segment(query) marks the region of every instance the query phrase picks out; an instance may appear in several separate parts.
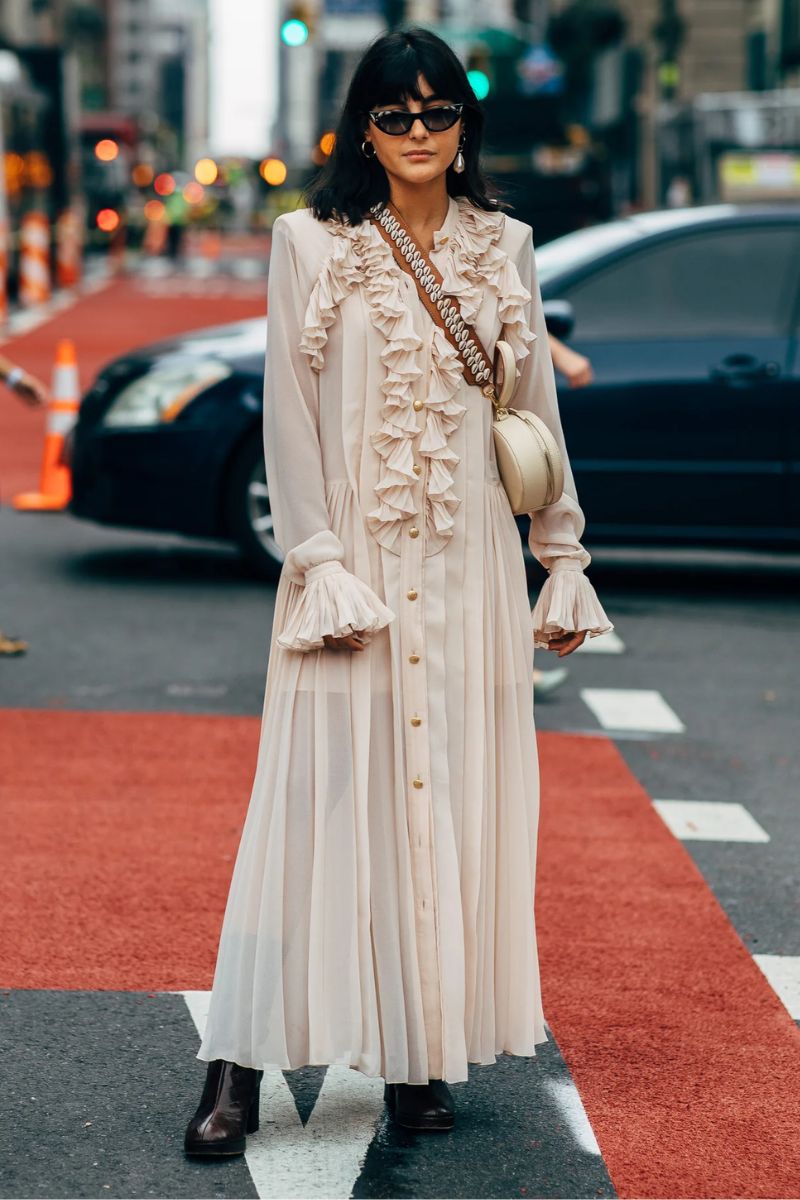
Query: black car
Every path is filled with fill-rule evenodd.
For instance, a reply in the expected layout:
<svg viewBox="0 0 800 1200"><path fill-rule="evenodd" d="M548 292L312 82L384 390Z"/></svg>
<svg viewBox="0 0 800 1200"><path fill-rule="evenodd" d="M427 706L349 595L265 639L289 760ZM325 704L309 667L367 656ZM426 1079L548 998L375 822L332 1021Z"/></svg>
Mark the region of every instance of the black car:
<svg viewBox="0 0 800 1200"><path fill-rule="evenodd" d="M800 546L800 348L800 206L751 207L726 205L637 215L573 233L537 249L537 267L550 329L592 360L596 381L589 387L559 390L562 418L590 543L779 547ZM235 541L260 572L274 576L282 558L274 540L263 458L261 420L266 321L254 320L198 332L124 356L103 370L83 401L72 443L73 513L103 523Z"/></svg>

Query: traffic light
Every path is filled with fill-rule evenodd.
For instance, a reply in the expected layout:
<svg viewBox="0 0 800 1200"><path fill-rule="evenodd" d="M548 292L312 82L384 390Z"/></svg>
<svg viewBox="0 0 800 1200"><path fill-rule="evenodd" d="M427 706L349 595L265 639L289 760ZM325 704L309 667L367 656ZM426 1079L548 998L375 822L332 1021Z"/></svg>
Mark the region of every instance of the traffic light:
<svg viewBox="0 0 800 1200"><path fill-rule="evenodd" d="M488 52L482 47L471 49L467 56L466 71L468 79L476 98L480 101L486 98L491 90L492 84Z"/></svg>
<svg viewBox="0 0 800 1200"><path fill-rule="evenodd" d="M301 1L293 3L288 6L281 24L280 31L281 42L288 47L293 48L304 45L314 33L314 11L309 4Z"/></svg>

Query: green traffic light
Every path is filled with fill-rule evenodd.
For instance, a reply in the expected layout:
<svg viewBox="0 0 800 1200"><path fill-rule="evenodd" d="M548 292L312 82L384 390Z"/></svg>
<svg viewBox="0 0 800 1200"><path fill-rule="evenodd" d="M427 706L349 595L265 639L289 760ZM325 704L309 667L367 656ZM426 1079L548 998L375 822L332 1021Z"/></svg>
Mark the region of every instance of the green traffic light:
<svg viewBox="0 0 800 1200"><path fill-rule="evenodd" d="M467 76L470 84L476 97L479 101L485 99L489 92L491 87L489 78L485 72L477 69L467 71Z"/></svg>
<svg viewBox="0 0 800 1200"><path fill-rule="evenodd" d="M280 35L284 44L291 47L297 47L302 45L308 40L309 32L307 25L301 19L293 18L284 22L281 28Z"/></svg>

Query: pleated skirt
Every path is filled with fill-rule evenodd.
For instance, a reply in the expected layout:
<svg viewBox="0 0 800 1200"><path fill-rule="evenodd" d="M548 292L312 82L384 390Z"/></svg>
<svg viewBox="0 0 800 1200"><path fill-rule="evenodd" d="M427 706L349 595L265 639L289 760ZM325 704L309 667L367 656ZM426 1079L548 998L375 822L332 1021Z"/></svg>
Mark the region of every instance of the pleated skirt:
<svg viewBox="0 0 800 1200"><path fill-rule="evenodd" d="M337 1063L392 1082L425 1083L430 1076L430 1010L426 1017L415 911L417 885L410 834L400 621L379 630L365 651L287 651L274 641L298 595L299 585L282 578L278 584L256 770L223 921L207 1024L198 1059L221 1058L266 1070ZM535 922L535 880L540 797L533 706L533 644L529 598L519 530L498 477L466 484L463 511L447 547L425 558L421 586L431 779L426 837L433 865L438 1038L441 1048L441 1077L452 1083L467 1079L468 1063L492 1064L499 1052L530 1056L547 1037L542 1009ZM399 557L370 539L350 483L338 479L326 485L332 527L347 548L346 569L361 575L397 614L401 612Z"/></svg>

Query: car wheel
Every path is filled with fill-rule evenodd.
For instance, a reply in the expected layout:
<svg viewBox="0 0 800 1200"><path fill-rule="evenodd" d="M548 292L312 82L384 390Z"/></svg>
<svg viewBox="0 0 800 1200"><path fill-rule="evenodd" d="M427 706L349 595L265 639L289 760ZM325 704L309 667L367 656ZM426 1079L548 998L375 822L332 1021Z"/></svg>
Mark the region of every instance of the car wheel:
<svg viewBox="0 0 800 1200"><path fill-rule="evenodd" d="M261 437L253 434L244 444L236 456L229 473L225 503L226 524L231 536L247 561L259 576L275 582L280 574L283 557L274 537L273 520L269 498Z"/></svg>

